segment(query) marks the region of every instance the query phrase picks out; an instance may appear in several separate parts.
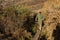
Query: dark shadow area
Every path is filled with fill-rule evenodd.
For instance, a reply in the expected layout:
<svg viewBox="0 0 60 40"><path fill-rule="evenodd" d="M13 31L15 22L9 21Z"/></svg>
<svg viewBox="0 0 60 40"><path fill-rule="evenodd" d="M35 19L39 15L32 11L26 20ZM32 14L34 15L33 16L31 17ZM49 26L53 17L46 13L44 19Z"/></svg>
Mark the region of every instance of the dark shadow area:
<svg viewBox="0 0 60 40"><path fill-rule="evenodd" d="M24 22L23 27L24 28L29 32L33 33L32 34L32 35L36 34L32 32L34 31L32 30L35 24L36 24L35 17L36 19L36 15L33 15L33 17L27 16L27 20Z"/></svg>
<svg viewBox="0 0 60 40"><path fill-rule="evenodd" d="M44 25L44 19L42 22L42 28Z"/></svg>
<svg viewBox="0 0 60 40"><path fill-rule="evenodd" d="M4 25L0 23L0 33L2 33L2 35L5 31L5 26Z"/></svg>
<svg viewBox="0 0 60 40"><path fill-rule="evenodd" d="M47 40L46 36L44 34L42 37L37 40Z"/></svg>
<svg viewBox="0 0 60 40"><path fill-rule="evenodd" d="M26 27L27 31L31 31L32 27L35 23L33 18L27 17L27 20L25 21L23 26Z"/></svg>
<svg viewBox="0 0 60 40"><path fill-rule="evenodd" d="M56 27L56 30L53 31L53 34L54 40L60 40L60 23L58 23Z"/></svg>
<svg viewBox="0 0 60 40"><path fill-rule="evenodd" d="M26 36L25 39L25 40L29 40Z"/></svg>

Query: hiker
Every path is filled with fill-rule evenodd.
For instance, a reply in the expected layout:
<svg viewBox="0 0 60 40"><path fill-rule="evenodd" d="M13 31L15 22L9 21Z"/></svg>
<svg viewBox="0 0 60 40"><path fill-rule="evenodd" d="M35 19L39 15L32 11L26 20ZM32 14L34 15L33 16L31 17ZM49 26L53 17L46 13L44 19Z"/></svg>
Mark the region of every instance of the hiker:
<svg viewBox="0 0 60 40"><path fill-rule="evenodd" d="M33 40L38 40L39 36L40 36L40 32L42 32L42 22L44 18L43 17L40 11L39 13L35 13L38 15L36 15L36 19L35 20L38 25L37 27L38 29L34 37L34 38L31 39Z"/></svg>
<svg viewBox="0 0 60 40"><path fill-rule="evenodd" d="M36 20L39 27L38 26L39 30L41 30L42 24L43 19L44 19L42 14L41 13L40 11L39 13L37 13L36 19L34 20Z"/></svg>

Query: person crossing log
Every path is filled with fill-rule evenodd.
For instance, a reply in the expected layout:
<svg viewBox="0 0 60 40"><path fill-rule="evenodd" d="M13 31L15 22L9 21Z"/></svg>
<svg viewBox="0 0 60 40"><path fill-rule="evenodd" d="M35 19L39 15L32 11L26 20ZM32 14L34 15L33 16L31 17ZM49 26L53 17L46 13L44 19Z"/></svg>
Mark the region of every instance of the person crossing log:
<svg viewBox="0 0 60 40"><path fill-rule="evenodd" d="M37 14L36 19L35 19L38 25L38 29L34 37L35 38L30 39L33 40L38 40L39 36L40 36L40 32L42 32L42 23L43 19L44 19L42 14L40 13L42 12L38 13Z"/></svg>

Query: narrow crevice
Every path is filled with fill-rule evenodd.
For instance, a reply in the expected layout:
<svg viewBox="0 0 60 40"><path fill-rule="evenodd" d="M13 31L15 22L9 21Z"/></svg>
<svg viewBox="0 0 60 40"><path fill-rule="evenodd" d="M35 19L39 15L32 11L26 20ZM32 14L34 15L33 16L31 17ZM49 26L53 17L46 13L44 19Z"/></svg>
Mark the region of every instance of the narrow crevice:
<svg viewBox="0 0 60 40"><path fill-rule="evenodd" d="M42 28L44 25L44 19L42 22Z"/></svg>

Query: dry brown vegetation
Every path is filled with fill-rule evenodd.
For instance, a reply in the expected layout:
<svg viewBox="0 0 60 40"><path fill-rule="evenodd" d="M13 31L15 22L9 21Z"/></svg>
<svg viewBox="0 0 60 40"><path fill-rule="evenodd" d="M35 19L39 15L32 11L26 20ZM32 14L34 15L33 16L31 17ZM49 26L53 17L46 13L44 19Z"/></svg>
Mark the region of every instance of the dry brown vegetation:
<svg viewBox="0 0 60 40"><path fill-rule="evenodd" d="M36 33L38 28L37 29L38 24L35 22L35 18L36 14L35 13L41 12L44 17L43 23L42 26L43 27L42 32L39 33L41 33L39 38L37 39L40 40L60 40L60 0L28 0L30 1L26 0L0 0L0 40L31 40L31 38L33 38Z"/></svg>
<svg viewBox="0 0 60 40"><path fill-rule="evenodd" d="M3 5L0 5L0 40L25 40L23 39L27 40L31 40L30 39L32 36L31 32L32 32L31 28L32 29L34 24L35 24L33 16L32 17L30 16L32 12L27 8L23 7L25 8L23 8L19 6L14 6L16 5L12 6L8 5L9 6L4 5L6 6ZM12 3L12 5L13 5L13 4ZM32 20L31 21L31 19L32 19Z"/></svg>

